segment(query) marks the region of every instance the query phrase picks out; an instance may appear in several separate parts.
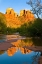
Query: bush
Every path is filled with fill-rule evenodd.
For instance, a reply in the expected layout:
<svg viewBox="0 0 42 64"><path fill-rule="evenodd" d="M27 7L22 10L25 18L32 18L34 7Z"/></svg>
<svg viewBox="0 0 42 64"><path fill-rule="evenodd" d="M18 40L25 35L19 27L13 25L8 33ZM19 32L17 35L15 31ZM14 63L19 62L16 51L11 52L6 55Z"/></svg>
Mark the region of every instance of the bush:
<svg viewBox="0 0 42 64"><path fill-rule="evenodd" d="M28 32L30 35L31 36L36 36L41 37L42 35L42 20L40 19L36 19L33 24L28 27Z"/></svg>
<svg viewBox="0 0 42 64"><path fill-rule="evenodd" d="M27 34L27 25L26 22L23 26L22 24L20 28L18 28L18 33L19 31L20 35L26 36Z"/></svg>
<svg viewBox="0 0 42 64"><path fill-rule="evenodd" d="M14 28L7 27L7 34L13 34L18 31Z"/></svg>
<svg viewBox="0 0 42 64"><path fill-rule="evenodd" d="M21 25L21 26L18 30L18 31L20 34L21 35L32 37L42 37L42 20L41 19L38 19L34 20L34 22L30 24L29 23L27 24Z"/></svg>
<svg viewBox="0 0 42 64"><path fill-rule="evenodd" d="M7 22L5 17L3 13L0 13L0 34L6 34L6 28L7 30L6 22Z"/></svg>

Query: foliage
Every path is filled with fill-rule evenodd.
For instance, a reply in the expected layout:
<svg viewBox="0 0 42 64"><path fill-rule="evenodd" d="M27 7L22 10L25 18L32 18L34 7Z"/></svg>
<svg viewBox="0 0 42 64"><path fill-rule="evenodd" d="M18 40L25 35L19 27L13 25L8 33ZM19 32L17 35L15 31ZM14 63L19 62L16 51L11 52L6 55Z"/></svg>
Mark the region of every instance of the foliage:
<svg viewBox="0 0 42 64"><path fill-rule="evenodd" d="M3 13L0 12L0 34L6 34L6 27L7 29L6 23L6 19Z"/></svg>
<svg viewBox="0 0 42 64"><path fill-rule="evenodd" d="M9 27L5 26L7 25L6 22L7 22L4 14L0 12L0 34L12 34L17 31L16 30L16 29Z"/></svg>
<svg viewBox="0 0 42 64"><path fill-rule="evenodd" d="M42 20L41 19L37 19L33 22L35 23L21 25L21 26L18 30L18 31L20 34L20 35L32 37L42 37Z"/></svg>
<svg viewBox="0 0 42 64"><path fill-rule="evenodd" d="M19 27L17 31L21 34L19 35L23 35L26 36L27 34L27 24L26 23L22 25L21 25L20 29Z"/></svg>
<svg viewBox="0 0 42 64"><path fill-rule="evenodd" d="M30 36L34 36L32 37L37 36L39 37L40 36L41 38L42 34L42 20L40 19L36 19L33 24L28 27L28 34L30 34Z"/></svg>
<svg viewBox="0 0 42 64"><path fill-rule="evenodd" d="M40 19L38 18L34 20L34 22L32 23L29 22L29 23L26 23L22 25L21 26L21 27L16 29L15 28L8 27L6 26L6 23L7 22L5 17L3 13L0 13L0 34L14 34L14 33L19 32L20 33L20 35L23 35L23 36L29 36L29 37L42 37L42 19ZM32 22L32 21L31 22Z"/></svg>
<svg viewBox="0 0 42 64"><path fill-rule="evenodd" d="M7 27L7 34L14 34L17 30L14 28Z"/></svg>

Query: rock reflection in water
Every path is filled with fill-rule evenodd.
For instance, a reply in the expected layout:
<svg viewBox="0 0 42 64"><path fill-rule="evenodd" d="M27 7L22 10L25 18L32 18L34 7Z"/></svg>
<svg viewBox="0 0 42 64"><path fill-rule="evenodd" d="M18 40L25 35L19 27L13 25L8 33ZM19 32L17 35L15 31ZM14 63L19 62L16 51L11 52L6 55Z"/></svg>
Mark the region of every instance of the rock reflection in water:
<svg viewBox="0 0 42 64"><path fill-rule="evenodd" d="M25 39L23 40L18 40L15 42L11 42L11 44L17 46L18 47L29 46L34 46L34 45L31 39L29 40L30 39Z"/></svg>
<svg viewBox="0 0 42 64"><path fill-rule="evenodd" d="M20 50L22 54L27 54L33 52L31 50L24 48L21 47Z"/></svg>
<svg viewBox="0 0 42 64"><path fill-rule="evenodd" d="M32 51L28 49L20 47L12 47L8 49L7 52L8 56L13 56L19 49L23 55L24 54L25 54L33 52Z"/></svg>
<svg viewBox="0 0 42 64"><path fill-rule="evenodd" d="M31 52L31 50L24 48L22 47L25 46L33 46L33 42L30 40L31 41L24 39L26 40L17 40L16 42L12 42L8 43L10 42L6 43L8 42L4 43L0 43L0 51L7 51L8 56L12 56L19 50L20 50L22 54L26 54Z"/></svg>
<svg viewBox="0 0 42 64"><path fill-rule="evenodd" d="M8 56L13 56L17 51L17 47L12 47L8 49L7 52Z"/></svg>
<svg viewBox="0 0 42 64"><path fill-rule="evenodd" d="M15 41L17 42L12 42L10 43L14 46L15 44L15 47L8 48L7 52L8 56L12 56L19 50L20 50L22 54L26 54L32 52L31 50L24 48L22 47L25 46L34 46L32 42L33 41L28 41L20 40Z"/></svg>
<svg viewBox="0 0 42 64"><path fill-rule="evenodd" d="M6 52L4 50L0 50L0 55L4 54Z"/></svg>
<svg viewBox="0 0 42 64"><path fill-rule="evenodd" d="M18 40L14 42L7 43L8 45L7 46L7 52L8 56L13 56L19 49L23 55L24 54L31 53L32 51L28 49L24 48L23 47L23 46L27 46L32 47L30 46L34 47L35 46L33 41L31 40L33 39L25 39L21 40ZM6 46L5 45L4 50L6 50ZM1 48L0 50L1 52ZM10 46L11 45L13 46ZM8 48L8 46L9 46L9 47ZM5 43L5 44L6 44L6 43Z"/></svg>

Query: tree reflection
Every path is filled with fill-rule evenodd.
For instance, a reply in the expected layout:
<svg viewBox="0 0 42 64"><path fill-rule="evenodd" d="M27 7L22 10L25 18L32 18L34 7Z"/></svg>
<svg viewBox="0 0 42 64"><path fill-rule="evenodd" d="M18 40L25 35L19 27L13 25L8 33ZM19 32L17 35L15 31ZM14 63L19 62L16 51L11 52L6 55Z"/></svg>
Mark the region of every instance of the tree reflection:
<svg viewBox="0 0 42 64"><path fill-rule="evenodd" d="M36 55L32 56L32 61L33 59L32 64L38 64L38 60L40 56L40 52L35 52L35 54Z"/></svg>
<svg viewBox="0 0 42 64"><path fill-rule="evenodd" d="M4 54L6 52L4 50L0 50L0 55Z"/></svg>
<svg viewBox="0 0 42 64"><path fill-rule="evenodd" d="M42 53L41 51L41 55L42 57Z"/></svg>
<svg viewBox="0 0 42 64"><path fill-rule="evenodd" d="M29 38L22 40L21 39L22 46L34 46L32 40L33 39L27 39ZM24 43L24 44L23 45L23 43Z"/></svg>
<svg viewBox="0 0 42 64"><path fill-rule="evenodd" d="M22 47L27 46L27 47L39 46L39 45L42 45L42 40L41 39L29 39L27 38L27 39L16 40L18 41L12 42L9 44L8 42L8 45L7 44L3 44L6 45L8 50L7 51L8 56L13 56L17 51L20 50L22 54L27 54L27 53L31 53L31 50ZM3 51L0 51L0 53L5 53ZM10 46L10 44L12 44L12 46ZM41 52L41 56L42 56L42 52ZM5 51L6 47L4 48ZM9 47L8 46L9 45ZM11 47L9 48L9 47ZM15 46L15 47L14 47Z"/></svg>
<svg viewBox="0 0 42 64"><path fill-rule="evenodd" d="M42 46L42 39L40 38L38 38L34 39L33 37L32 41L35 46Z"/></svg>

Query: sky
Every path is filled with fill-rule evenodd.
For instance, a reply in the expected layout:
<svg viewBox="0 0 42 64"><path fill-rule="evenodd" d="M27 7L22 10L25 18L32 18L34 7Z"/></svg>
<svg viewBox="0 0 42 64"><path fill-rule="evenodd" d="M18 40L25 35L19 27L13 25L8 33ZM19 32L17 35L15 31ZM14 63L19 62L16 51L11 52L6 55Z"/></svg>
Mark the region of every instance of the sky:
<svg viewBox="0 0 42 64"><path fill-rule="evenodd" d="M15 12L19 13L21 11L19 10L27 9L25 10L30 10L32 8L27 4L25 3L29 1L30 0L0 0L0 12L5 13L7 8L13 8Z"/></svg>

